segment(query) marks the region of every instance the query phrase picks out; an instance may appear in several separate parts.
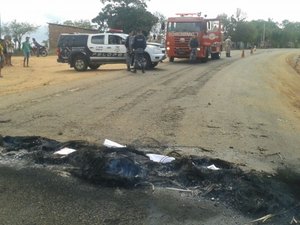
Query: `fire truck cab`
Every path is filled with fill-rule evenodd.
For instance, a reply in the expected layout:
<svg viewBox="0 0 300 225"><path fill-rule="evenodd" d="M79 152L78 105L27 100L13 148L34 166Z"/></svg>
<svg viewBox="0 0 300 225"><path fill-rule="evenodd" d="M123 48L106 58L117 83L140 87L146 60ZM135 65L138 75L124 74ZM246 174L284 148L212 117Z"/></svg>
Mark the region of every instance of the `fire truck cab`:
<svg viewBox="0 0 300 225"><path fill-rule="evenodd" d="M222 50L223 30L220 18L209 19L205 18L198 14L192 13L182 13L177 15L176 17L171 17L167 19L166 30L166 44L167 56L169 57L169 61L173 62L175 58L189 58L191 51L189 47L189 42L193 35L197 34L199 45L196 58L201 60L202 62L206 62L210 55L212 59L219 59Z"/></svg>

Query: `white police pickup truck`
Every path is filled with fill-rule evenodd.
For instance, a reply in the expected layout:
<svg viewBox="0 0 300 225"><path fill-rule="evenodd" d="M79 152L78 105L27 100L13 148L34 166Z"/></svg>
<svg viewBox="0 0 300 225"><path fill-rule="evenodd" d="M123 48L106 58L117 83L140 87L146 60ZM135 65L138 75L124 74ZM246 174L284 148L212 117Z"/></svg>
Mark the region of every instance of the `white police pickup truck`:
<svg viewBox="0 0 300 225"><path fill-rule="evenodd" d="M74 34L61 34L59 37L57 47L57 62L63 63L67 63L77 71L84 71L88 68L95 70L99 68L103 64L126 63L126 53L125 40L128 35L123 33L109 33L87 34L78 33ZM160 62L166 58L165 49L164 47L157 43L147 43L147 48L145 49L146 69L150 69L155 67Z"/></svg>

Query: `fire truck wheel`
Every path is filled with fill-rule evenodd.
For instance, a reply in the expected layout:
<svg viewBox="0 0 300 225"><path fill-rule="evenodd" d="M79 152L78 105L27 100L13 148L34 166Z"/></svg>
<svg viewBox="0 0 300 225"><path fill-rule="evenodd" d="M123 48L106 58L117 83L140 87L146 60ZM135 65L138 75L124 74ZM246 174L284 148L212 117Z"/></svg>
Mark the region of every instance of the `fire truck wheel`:
<svg viewBox="0 0 300 225"><path fill-rule="evenodd" d="M220 53L216 52L218 53L211 53L211 59L220 59Z"/></svg>
<svg viewBox="0 0 300 225"><path fill-rule="evenodd" d="M174 62L174 57L169 57L169 62Z"/></svg>
<svg viewBox="0 0 300 225"><path fill-rule="evenodd" d="M209 52L207 48L206 50L206 53L204 58L200 59L202 60L200 61L204 63L208 61Z"/></svg>

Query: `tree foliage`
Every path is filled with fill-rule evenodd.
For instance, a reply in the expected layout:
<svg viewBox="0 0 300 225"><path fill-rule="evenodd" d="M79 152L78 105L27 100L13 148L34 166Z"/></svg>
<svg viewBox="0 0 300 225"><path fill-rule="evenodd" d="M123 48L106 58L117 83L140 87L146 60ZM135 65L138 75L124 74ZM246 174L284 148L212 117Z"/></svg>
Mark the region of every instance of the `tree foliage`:
<svg viewBox="0 0 300 225"><path fill-rule="evenodd" d="M17 42L18 49L20 50L23 37L27 34L29 34L37 30L39 26L35 26L31 24L23 22L20 22L20 23L15 20L3 26L3 33L6 35L10 35L14 41L16 44Z"/></svg>
<svg viewBox="0 0 300 225"><path fill-rule="evenodd" d="M227 17L229 16L225 14L222 14L218 15L218 18L220 18L222 22L223 26L223 29L225 37L227 37L233 34L235 30L235 24L233 20L232 22L232 17Z"/></svg>
<svg viewBox="0 0 300 225"><path fill-rule="evenodd" d="M284 43L288 42L288 46L286 47L299 47L300 43L300 22L297 22L293 23L286 20L287 21L283 21L283 32L284 34L283 39Z"/></svg>
<svg viewBox="0 0 300 225"><path fill-rule="evenodd" d="M147 33L151 30L154 25L158 22L158 18L154 15L151 12L147 11L147 5L145 0L101 0L105 5L101 12L91 21L94 23L98 23L100 31L104 31L109 28L120 29L127 33L133 30L141 29Z"/></svg>
<svg viewBox="0 0 300 225"><path fill-rule="evenodd" d="M108 4L107 3L111 5L112 4L116 6L114 7L123 7L127 8L130 7L145 8L143 9L147 8L147 4L145 3L149 0L100 0L101 3L106 4Z"/></svg>
<svg viewBox="0 0 300 225"><path fill-rule="evenodd" d="M237 9L236 14L229 17L228 15L224 14L218 16L222 19L224 30L224 37L232 36L232 40L236 43L242 42L247 45L254 45L264 47L274 47L278 48L287 47L300 47L300 22L291 22L287 20L283 20L281 24L269 19L267 21L263 20L258 20L246 21L246 14L239 9Z"/></svg>
<svg viewBox="0 0 300 225"><path fill-rule="evenodd" d="M164 32L162 28L162 24L164 24L166 20L166 17L162 14L159 12L155 12L152 14L158 18L158 22L152 27L151 32L155 34L162 34Z"/></svg>
<svg viewBox="0 0 300 225"><path fill-rule="evenodd" d="M233 19L238 23L238 22L242 22L246 20L247 16L247 15L246 13L241 10L243 9L238 8L236 9L235 18L233 15L232 18Z"/></svg>
<svg viewBox="0 0 300 225"><path fill-rule="evenodd" d="M236 41L239 41L245 43L253 43L253 39L254 41L256 37L256 31L254 27L251 23L245 22L238 22L236 26L236 29L234 33L233 34L232 39Z"/></svg>

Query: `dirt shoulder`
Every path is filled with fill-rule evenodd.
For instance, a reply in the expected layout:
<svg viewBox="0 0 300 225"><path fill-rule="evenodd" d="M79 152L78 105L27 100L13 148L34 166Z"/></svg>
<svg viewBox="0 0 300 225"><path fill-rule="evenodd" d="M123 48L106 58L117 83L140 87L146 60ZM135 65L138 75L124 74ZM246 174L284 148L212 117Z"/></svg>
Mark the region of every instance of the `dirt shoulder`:
<svg viewBox="0 0 300 225"><path fill-rule="evenodd" d="M13 93L19 93L24 92L45 86L51 85L55 85L61 83L65 83L78 80L85 79L96 76L99 73L90 71L84 73L80 73L76 72L73 68L70 68L68 64L56 63L57 56L37 57L31 57L30 60L29 67L23 67L23 57L19 56L12 57L13 66L7 66L2 69L3 78L0 79L0 96L1 96ZM126 65L120 64L105 66L104 64L101 68L101 71L111 71L113 70L124 69Z"/></svg>
<svg viewBox="0 0 300 225"><path fill-rule="evenodd" d="M73 68L69 68L68 64L56 63L57 56L37 57L30 57L30 67L23 67L23 57L19 56L12 57L12 62L14 66L8 67L6 65L3 69L2 73L4 77L0 81L0 96L12 93L17 93L49 85L53 85L87 78L96 76L98 72L88 71L90 72L81 73L75 72ZM288 55L285 59L288 64L300 74L300 55L295 53ZM121 64L111 65L101 65L101 71L109 71L120 70L125 69L125 65ZM292 92L299 93L298 86L294 82L295 78L292 80L284 79L282 86L289 85L294 91ZM300 103L295 103L295 106L300 105ZM289 95L288 90L285 94Z"/></svg>

